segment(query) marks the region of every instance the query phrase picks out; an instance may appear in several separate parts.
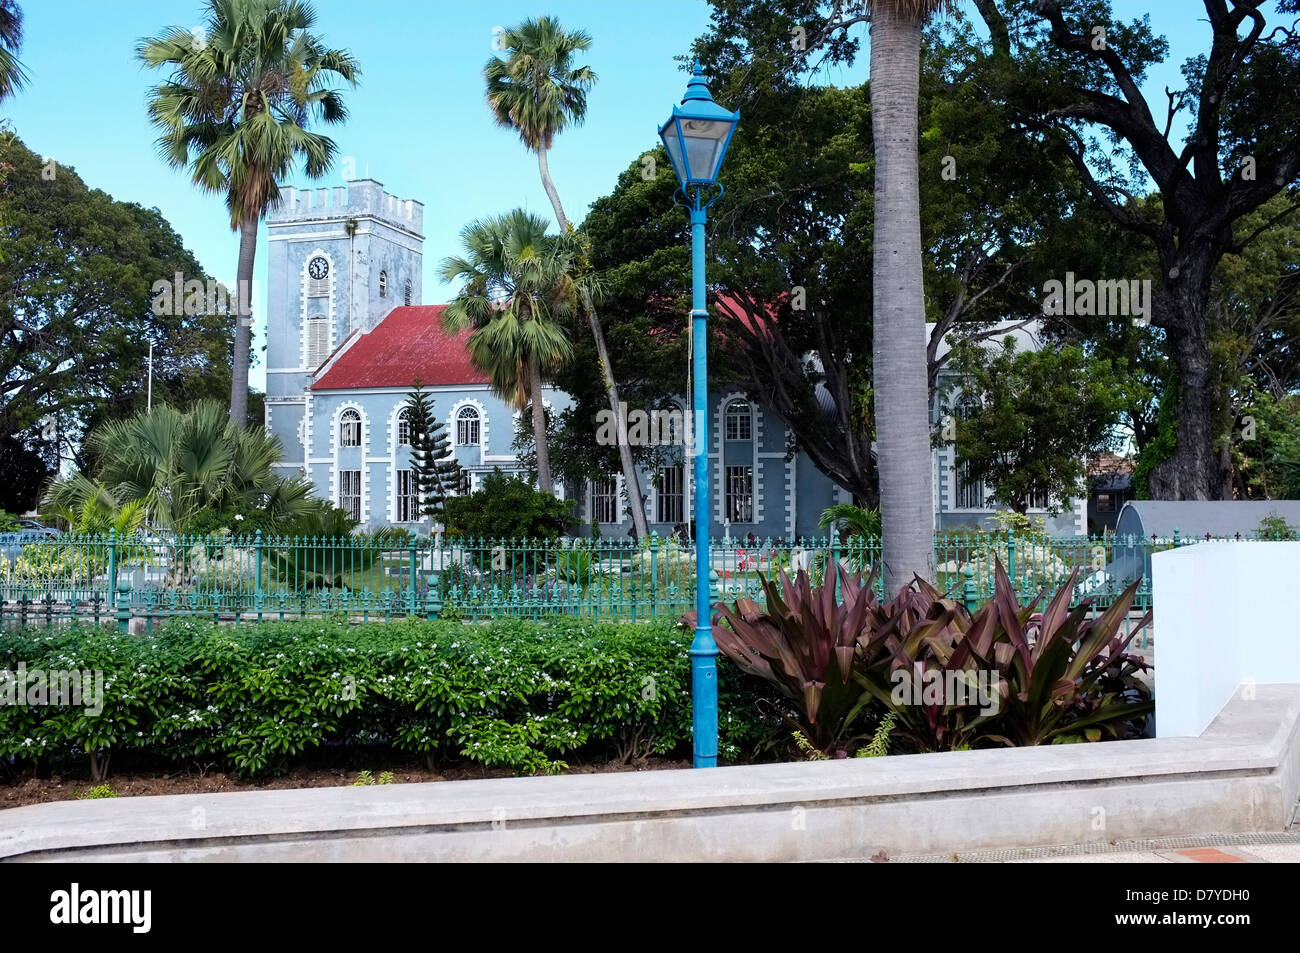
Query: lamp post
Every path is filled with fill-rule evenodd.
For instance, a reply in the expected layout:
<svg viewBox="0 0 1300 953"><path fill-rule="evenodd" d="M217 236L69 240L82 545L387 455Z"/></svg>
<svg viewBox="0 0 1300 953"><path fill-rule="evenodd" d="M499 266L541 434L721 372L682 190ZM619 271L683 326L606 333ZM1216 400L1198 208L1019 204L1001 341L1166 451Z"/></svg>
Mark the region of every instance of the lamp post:
<svg viewBox="0 0 1300 953"><path fill-rule="evenodd" d="M696 62L685 95L659 133L680 186L677 202L689 210L692 233L692 315L693 463L697 624L691 647L693 716L693 767L701 768L717 766L718 728L716 656L718 649L711 633L708 428L707 323L705 263L707 209L723 193L717 177L740 115L714 103L700 65Z"/></svg>

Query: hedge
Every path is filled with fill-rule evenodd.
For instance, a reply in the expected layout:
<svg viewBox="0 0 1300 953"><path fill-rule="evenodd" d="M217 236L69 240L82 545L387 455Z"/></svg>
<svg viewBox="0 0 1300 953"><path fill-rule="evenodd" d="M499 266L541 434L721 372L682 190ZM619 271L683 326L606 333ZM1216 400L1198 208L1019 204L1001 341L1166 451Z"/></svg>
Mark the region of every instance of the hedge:
<svg viewBox="0 0 1300 953"><path fill-rule="evenodd" d="M216 764L248 776L286 771L295 760L326 747L388 746L405 755L463 759L525 773L562 771L574 754L593 760L689 754L691 733L689 633L670 623L500 620L484 624L415 620L350 625L338 619L219 626L193 618L174 618L148 639L85 626L0 633L0 680L24 663L27 671L103 671L103 711L96 716L70 704L0 704L0 752L15 766L62 764L89 757L92 778L103 778L110 754L128 752L133 760L172 766ZM727 760L749 759L779 732L784 705L764 681L743 676L720 659L721 755Z"/></svg>

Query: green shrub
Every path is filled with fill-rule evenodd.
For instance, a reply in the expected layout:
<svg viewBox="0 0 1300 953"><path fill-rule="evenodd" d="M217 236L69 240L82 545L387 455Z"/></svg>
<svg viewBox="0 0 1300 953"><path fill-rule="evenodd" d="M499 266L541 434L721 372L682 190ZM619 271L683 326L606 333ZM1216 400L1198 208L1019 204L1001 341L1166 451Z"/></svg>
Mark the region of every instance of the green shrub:
<svg viewBox="0 0 1300 953"><path fill-rule="evenodd" d="M1260 540L1273 541L1293 541L1300 538L1300 531L1287 522L1285 518L1274 511L1259 521L1258 528L1258 536Z"/></svg>
<svg viewBox="0 0 1300 953"><path fill-rule="evenodd" d="M107 784L100 784L86 790L78 796L78 799L95 799L114 798L121 797L119 793L113 790L111 786Z"/></svg>
<svg viewBox="0 0 1300 953"><path fill-rule="evenodd" d="M524 480L506 476L498 470L484 478L480 489L467 495L447 499L444 504L444 521L450 535L481 539L555 539L564 534L574 523L574 502L560 500L551 494L540 491Z"/></svg>
<svg viewBox="0 0 1300 953"><path fill-rule="evenodd" d="M284 771L304 755L330 747L358 749L388 748L403 756L438 756L531 773L560 770L574 758L631 760L651 755L685 755L691 747L689 635L671 623L621 623L559 618L542 623L514 618L473 625L415 619L350 626L339 620L313 620L220 626L195 618L177 617L156 628L153 639L124 635L111 628L74 627L0 633L0 669L100 670L104 677L103 712L95 717L73 706L0 705L0 755L24 764L70 763L90 756L101 776L109 756L177 767L199 762L253 776ZM721 675L721 752L733 760L761 751L779 722L772 713L776 696L763 685L732 677L734 669Z"/></svg>
<svg viewBox="0 0 1300 953"><path fill-rule="evenodd" d="M1154 706L1146 683L1138 676L1150 666L1126 652L1127 644L1151 621L1150 613L1123 638L1118 635L1136 593L1136 582L1094 616L1089 598L1073 605L1075 572L1040 611L1041 598L1021 606L1001 564L997 562L995 598L973 613L919 579L886 603L877 598L869 580L839 569L839 587L812 585L806 573L781 574L780 585L764 577L765 607L743 598L731 609L717 603L712 632L720 650L740 669L779 688L793 713L784 716L797 729L796 745L806 758L846 756L867 737L851 733L860 721L877 724L866 750L875 755L894 745L909 751L954 750L980 746L1057 744L1139 736ZM683 621L693 626L694 612Z"/></svg>

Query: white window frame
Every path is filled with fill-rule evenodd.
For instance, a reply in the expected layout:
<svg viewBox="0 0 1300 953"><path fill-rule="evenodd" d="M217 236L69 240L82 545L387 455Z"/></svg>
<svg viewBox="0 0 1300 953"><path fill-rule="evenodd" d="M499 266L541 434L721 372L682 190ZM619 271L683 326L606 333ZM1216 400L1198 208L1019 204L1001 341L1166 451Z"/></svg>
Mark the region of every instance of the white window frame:
<svg viewBox="0 0 1300 953"><path fill-rule="evenodd" d="M724 440L729 441L749 441L753 439L753 415L752 404L744 398L734 398L729 401L724 409ZM743 406L744 410L732 410L739 405Z"/></svg>
<svg viewBox="0 0 1300 953"><path fill-rule="evenodd" d="M675 525L685 521L685 468L681 465L661 467L659 471L659 483L656 494L656 522ZM665 512L669 504L672 505L673 512ZM671 484L675 479L675 487Z"/></svg>
<svg viewBox="0 0 1300 953"><path fill-rule="evenodd" d="M414 474L412 469L406 468L396 470L394 482L395 498L395 522L404 523L417 523L421 521L420 502L414 490Z"/></svg>
<svg viewBox="0 0 1300 953"><path fill-rule="evenodd" d="M339 447L360 447L362 443L362 434L363 426L360 412L352 408L348 408L341 412L339 419Z"/></svg>
<svg viewBox="0 0 1300 953"><path fill-rule="evenodd" d="M729 465L725 467L724 483L725 491L725 505L724 512L728 521L733 524L754 522L755 507L754 494L754 467L748 464L743 465ZM741 485L747 488L742 492L737 492Z"/></svg>
<svg viewBox="0 0 1300 953"><path fill-rule="evenodd" d="M614 525L621 523L621 496L618 476L611 476L602 480L590 481L592 519L601 524ZM613 519L605 518L612 515Z"/></svg>
<svg viewBox="0 0 1300 953"><path fill-rule="evenodd" d="M482 416L477 408L471 405L465 405L458 410L456 416L456 446L481 446ZM473 424L473 440L469 439L469 424Z"/></svg>
<svg viewBox="0 0 1300 953"><path fill-rule="evenodd" d="M340 508L348 512L351 517L359 522L362 518L362 471L358 469L339 470L339 489L338 504Z"/></svg>

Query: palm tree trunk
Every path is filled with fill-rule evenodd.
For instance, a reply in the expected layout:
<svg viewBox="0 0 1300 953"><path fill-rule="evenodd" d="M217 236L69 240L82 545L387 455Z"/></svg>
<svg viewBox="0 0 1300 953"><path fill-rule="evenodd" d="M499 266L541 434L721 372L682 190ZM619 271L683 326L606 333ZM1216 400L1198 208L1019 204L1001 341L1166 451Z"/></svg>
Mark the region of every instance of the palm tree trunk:
<svg viewBox="0 0 1300 953"><path fill-rule="evenodd" d="M549 451L542 391L542 380L539 362L534 358L529 361L529 386L535 441L538 484L541 490L548 493L554 492L549 458Z"/></svg>
<svg viewBox="0 0 1300 953"><path fill-rule="evenodd" d="M915 575L934 580L932 479L918 181L918 85L922 17L894 3L876 3L870 34L870 91L876 166L873 264L874 384L883 546L883 576L886 594L893 595Z"/></svg>
<svg viewBox="0 0 1300 953"><path fill-rule="evenodd" d="M248 426L248 388L251 334L251 294L258 225L258 217L250 214L240 224L240 246L237 277L236 310L237 320L234 339L230 411L230 423L241 428Z"/></svg>
<svg viewBox="0 0 1300 953"><path fill-rule="evenodd" d="M608 401L616 420L624 420L617 385L613 374L602 326L589 292L584 289L582 293L582 303L595 343ZM630 446L625 438L624 429L619 427L618 449L635 532L639 540L649 536L644 502ZM562 232L568 232L569 223L550 175L546 149L538 149L539 169L544 188L551 202Z"/></svg>

